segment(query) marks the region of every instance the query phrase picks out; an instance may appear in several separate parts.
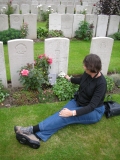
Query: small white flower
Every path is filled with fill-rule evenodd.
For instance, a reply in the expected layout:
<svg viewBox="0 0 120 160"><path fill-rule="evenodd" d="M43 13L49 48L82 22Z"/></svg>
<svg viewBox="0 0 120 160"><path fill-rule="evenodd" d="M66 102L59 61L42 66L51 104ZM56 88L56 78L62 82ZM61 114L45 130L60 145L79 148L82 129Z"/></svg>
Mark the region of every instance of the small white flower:
<svg viewBox="0 0 120 160"><path fill-rule="evenodd" d="M87 11L87 9L84 10Z"/></svg>
<svg viewBox="0 0 120 160"><path fill-rule="evenodd" d="M58 74L58 77L65 77L66 74L62 71Z"/></svg>
<svg viewBox="0 0 120 160"><path fill-rule="evenodd" d="M48 8L51 8L51 6L48 6Z"/></svg>
<svg viewBox="0 0 120 160"><path fill-rule="evenodd" d="M2 8L6 10L6 7L2 7Z"/></svg>

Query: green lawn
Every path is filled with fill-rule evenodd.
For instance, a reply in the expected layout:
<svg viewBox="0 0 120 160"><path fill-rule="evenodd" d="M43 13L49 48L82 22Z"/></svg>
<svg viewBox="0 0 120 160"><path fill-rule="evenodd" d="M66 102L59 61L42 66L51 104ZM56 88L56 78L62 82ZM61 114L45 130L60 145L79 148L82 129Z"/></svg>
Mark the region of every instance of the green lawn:
<svg viewBox="0 0 120 160"><path fill-rule="evenodd" d="M0 138L0 160L27 160L25 159L33 160L66 160L70 159L75 160L119 160L120 154L120 140L119 136L120 128L120 116L118 116L108 119L104 116L100 122L96 124L88 125L82 125L78 124L70 125L60 130L56 133L46 142L41 142L41 147L36 150L33 149L28 146L22 145L16 140L14 131L13 130L14 125L22 125L27 126L32 124L34 125L41 121L45 118L59 110L67 102L59 102L61 103L44 104L28 106L16 107L0 109ZM114 97L120 103L120 94Z"/></svg>

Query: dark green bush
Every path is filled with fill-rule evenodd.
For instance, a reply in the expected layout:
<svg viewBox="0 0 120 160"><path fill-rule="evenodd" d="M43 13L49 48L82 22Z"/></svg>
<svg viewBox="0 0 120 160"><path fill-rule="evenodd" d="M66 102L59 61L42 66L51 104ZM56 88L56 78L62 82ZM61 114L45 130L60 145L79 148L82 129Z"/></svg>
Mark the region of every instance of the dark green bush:
<svg viewBox="0 0 120 160"><path fill-rule="evenodd" d="M58 77L56 81L56 83L53 87L53 91L56 96L57 96L60 101L68 100L72 98L73 98L74 93L78 90L79 85L73 84L70 82L68 82L68 80L62 77Z"/></svg>
<svg viewBox="0 0 120 160"><path fill-rule="evenodd" d="M49 18L49 14L52 12L48 10L49 11L42 11L41 15L42 17L42 21L47 21Z"/></svg>
<svg viewBox="0 0 120 160"><path fill-rule="evenodd" d="M107 92L111 92L114 88L115 84L113 78L109 77L110 76L105 76L105 77L107 84Z"/></svg>
<svg viewBox="0 0 120 160"><path fill-rule="evenodd" d="M93 32L93 28L94 28L93 24L89 24L89 23L85 21L81 21L79 24L78 30L75 31L75 37L82 40L91 40Z"/></svg>
<svg viewBox="0 0 120 160"><path fill-rule="evenodd" d="M60 30L51 30L50 32L49 30L48 36L49 38L54 37L63 37L63 32Z"/></svg>
<svg viewBox="0 0 120 160"><path fill-rule="evenodd" d="M14 29L10 28L10 29L2 31L0 31L0 41L4 42L3 43L3 44L7 44L8 39L9 40L22 38L21 37L20 34L21 36L21 31L19 30Z"/></svg>
<svg viewBox="0 0 120 160"><path fill-rule="evenodd" d="M109 35L109 37L113 38L115 40L120 40L120 32L117 32L112 35Z"/></svg>
<svg viewBox="0 0 120 160"><path fill-rule="evenodd" d="M37 29L37 38L42 39L46 39L44 38L48 37L48 30L40 27Z"/></svg>
<svg viewBox="0 0 120 160"><path fill-rule="evenodd" d="M9 95L8 91L6 90L5 89L3 85L1 79L0 82L0 103L4 101Z"/></svg>

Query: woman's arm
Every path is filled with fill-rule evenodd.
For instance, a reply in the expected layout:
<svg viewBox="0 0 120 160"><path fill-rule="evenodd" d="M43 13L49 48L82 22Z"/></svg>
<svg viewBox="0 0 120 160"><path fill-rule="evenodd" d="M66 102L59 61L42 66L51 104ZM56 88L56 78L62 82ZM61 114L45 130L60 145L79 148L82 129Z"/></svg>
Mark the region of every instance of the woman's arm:
<svg viewBox="0 0 120 160"><path fill-rule="evenodd" d="M103 105L103 101L106 91L106 85L107 84L103 83L101 84L96 88L94 93L89 104L77 110L76 111L76 115L78 116L86 114L93 111L93 110L99 106L99 104Z"/></svg>

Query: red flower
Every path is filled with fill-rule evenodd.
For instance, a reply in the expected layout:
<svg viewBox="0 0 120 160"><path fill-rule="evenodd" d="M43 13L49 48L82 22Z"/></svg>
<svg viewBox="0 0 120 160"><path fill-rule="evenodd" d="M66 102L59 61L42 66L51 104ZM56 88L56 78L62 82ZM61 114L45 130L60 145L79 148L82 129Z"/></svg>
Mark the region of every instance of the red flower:
<svg viewBox="0 0 120 160"><path fill-rule="evenodd" d="M50 58L47 60L49 64L52 64L52 58Z"/></svg>
<svg viewBox="0 0 120 160"><path fill-rule="evenodd" d="M38 56L39 59L42 59L43 57L43 55Z"/></svg>
<svg viewBox="0 0 120 160"><path fill-rule="evenodd" d="M28 70L24 69L20 72L22 75L23 76L28 76L29 72Z"/></svg>
<svg viewBox="0 0 120 160"><path fill-rule="evenodd" d="M47 56L45 54L41 54L43 55L39 55L38 58L43 59L41 58L45 57Z"/></svg>

